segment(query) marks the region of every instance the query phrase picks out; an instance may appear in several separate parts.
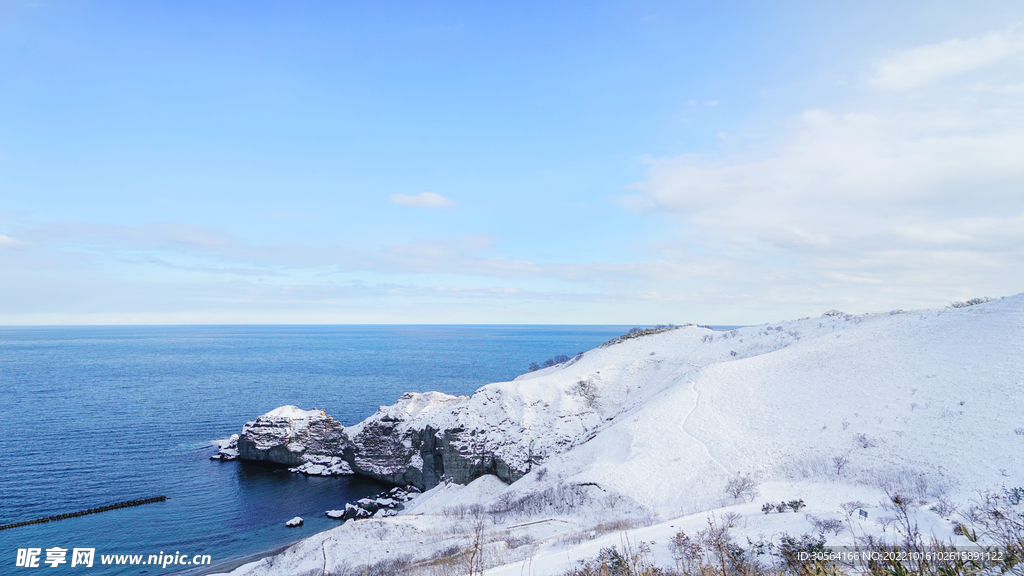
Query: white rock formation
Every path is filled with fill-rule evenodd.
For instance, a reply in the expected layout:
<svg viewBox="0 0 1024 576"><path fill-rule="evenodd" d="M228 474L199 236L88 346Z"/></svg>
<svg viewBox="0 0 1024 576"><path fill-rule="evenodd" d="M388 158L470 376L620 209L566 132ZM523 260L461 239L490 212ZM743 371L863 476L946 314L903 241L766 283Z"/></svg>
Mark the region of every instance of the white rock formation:
<svg viewBox="0 0 1024 576"><path fill-rule="evenodd" d="M239 458L239 453L237 447L237 443L239 438L239 434L232 434L229 438L213 441L218 448L218 452L209 458L213 460L222 460L227 461L234 460Z"/></svg>

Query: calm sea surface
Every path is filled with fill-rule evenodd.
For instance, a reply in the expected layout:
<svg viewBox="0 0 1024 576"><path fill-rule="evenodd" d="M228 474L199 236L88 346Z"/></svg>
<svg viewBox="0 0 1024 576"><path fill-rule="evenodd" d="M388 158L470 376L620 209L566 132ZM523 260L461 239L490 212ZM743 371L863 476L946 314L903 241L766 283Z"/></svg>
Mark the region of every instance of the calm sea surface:
<svg viewBox="0 0 1024 576"><path fill-rule="evenodd" d="M385 488L363 479L307 477L241 463L211 461L212 441L239 432L245 422L283 404L322 408L346 425L360 421L405 392L437 390L453 394L469 394L486 383L511 380L530 365L558 354L572 356L626 332L629 326L182 326L170 327L0 327L0 525L160 495L169 501L0 531L0 574L69 573L97 576L117 574L169 574L176 570L150 566L100 566L100 554L210 554L215 564L283 545L338 524L323 513ZM15 567L17 549L46 548L68 548L68 564L27 569ZM71 548L96 547L94 568L70 567ZM297 515L305 518L305 526L289 530L283 522Z"/></svg>

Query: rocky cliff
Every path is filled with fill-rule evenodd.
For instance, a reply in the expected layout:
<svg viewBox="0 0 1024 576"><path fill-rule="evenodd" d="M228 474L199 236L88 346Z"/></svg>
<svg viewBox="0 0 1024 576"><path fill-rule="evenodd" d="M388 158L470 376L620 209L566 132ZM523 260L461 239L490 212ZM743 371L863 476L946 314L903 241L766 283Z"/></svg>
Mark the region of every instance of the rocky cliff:
<svg viewBox="0 0 1024 576"><path fill-rule="evenodd" d="M347 445L343 426L321 410L302 410L294 406L282 406L245 424L237 442L237 454L241 459L299 467L314 461L321 461L340 454Z"/></svg>
<svg viewBox="0 0 1024 576"><path fill-rule="evenodd" d="M550 455L561 452L592 437L594 431L622 410L624 398L605 398L598 402L600 373L585 376L566 389L523 382L493 384L481 388L472 397L453 396L437 392L403 394L394 405L379 408L375 414L356 425L345 427L320 410L302 410L293 406L280 407L245 424L236 444L240 459L290 466L293 471L322 475L355 473L397 486L413 486L424 491L447 479L462 485L488 473L510 483L520 478Z"/></svg>
<svg viewBox="0 0 1024 576"><path fill-rule="evenodd" d="M395 405L380 408L373 416L354 426L344 427L322 411L300 409L294 406L280 407L245 424L237 442L237 452L240 459L289 466L293 471L321 475L355 473L394 485L412 486L425 491L447 478L458 483L465 483L485 474L495 474L510 483L531 470L530 457L509 459L495 454L495 443L488 442L488 427L472 425L465 416L471 398L431 392L404 394Z"/></svg>

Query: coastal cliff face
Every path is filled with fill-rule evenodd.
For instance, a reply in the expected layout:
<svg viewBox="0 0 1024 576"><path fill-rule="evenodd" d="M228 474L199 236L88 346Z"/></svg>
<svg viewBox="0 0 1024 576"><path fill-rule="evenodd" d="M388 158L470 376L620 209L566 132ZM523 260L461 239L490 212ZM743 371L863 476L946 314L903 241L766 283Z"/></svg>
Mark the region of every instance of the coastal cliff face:
<svg viewBox="0 0 1024 576"><path fill-rule="evenodd" d="M597 400L599 373L564 390L525 382L492 384L479 389L472 397L453 396L437 392L403 394L395 404L379 408L375 414L354 426L344 427L320 410L302 410L293 406L280 407L246 424L237 441L238 456L245 460L290 466L293 471L311 474L357 474L399 486L412 486L427 491L446 479L462 485L489 473L511 484L548 457L586 441L601 424L612 419L601 412L618 413L623 407L623 398L609 398L601 404Z"/></svg>
<svg viewBox="0 0 1024 576"><path fill-rule="evenodd" d="M293 406L280 407L246 424L237 441L238 456L245 460L292 466L294 471L315 474L358 474L391 484L429 489L447 478L458 483L465 483L485 474L494 474L511 483L529 471L529 462L517 462L512 465L495 455L486 441L487 430L479 427L466 426L460 416L470 398L431 392L405 394L392 406L381 407L374 415L359 424L346 428L321 411L300 409Z"/></svg>
<svg viewBox="0 0 1024 576"><path fill-rule="evenodd" d="M344 435L344 427L320 410L302 410L294 406L283 406L246 423L237 441L238 456L245 460L293 466L301 466L320 456L332 456L344 449L347 439Z"/></svg>

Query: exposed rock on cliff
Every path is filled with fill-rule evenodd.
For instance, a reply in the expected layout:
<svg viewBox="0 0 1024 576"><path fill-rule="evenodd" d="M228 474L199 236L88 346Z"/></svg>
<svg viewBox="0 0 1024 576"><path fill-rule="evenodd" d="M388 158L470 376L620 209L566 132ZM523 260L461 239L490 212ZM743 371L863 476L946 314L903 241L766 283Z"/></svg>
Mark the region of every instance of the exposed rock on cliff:
<svg viewBox="0 0 1024 576"><path fill-rule="evenodd" d="M326 511L326 515L331 518L343 520L393 516L405 508L405 503L413 499L416 495L416 489L410 486L408 491L398 487L394 487L390 491L382 493L374 498L363 498L354 503L348 503L344 509Z"/></svg>
<svg viewBox="0 0 1024 576"><path fill-rule="evenodd" d="M453 396L437 392L404 394L394 405L379 408L375 414L360 423L346 428L321 411L284 405L246 424L238 440L238 453L242 459L290 466L293 471L321 475L354 473L399 486L414 486L424 491L447 479L462 485L489 473L507 482L515 482L547 457L586 441L596 430L623 408L623 398L610 399L599 406L597 386L591 379L566 391L523 383L504 383L485 386L472 396Z"/></svg>
<svg viewBox="0 0 1024 576"><path fill-rule="evenodd" d="M233 434L228 438L215 441L218 447L218 452L209 458L212 460L222 460L227 461L234 460L239 458L239 453L237 447L237 443L239 438L239 434Z"/></svg>
<svg viewBox="0 0 1024 576"><path fill-rule="evenodd" d="M323 465L333 456L338 455L345 449L344 427L320 410L302 410L294 406L282 406L245 424L237 442L239 457L246 460L300 467L310 462Z"/></svg>

